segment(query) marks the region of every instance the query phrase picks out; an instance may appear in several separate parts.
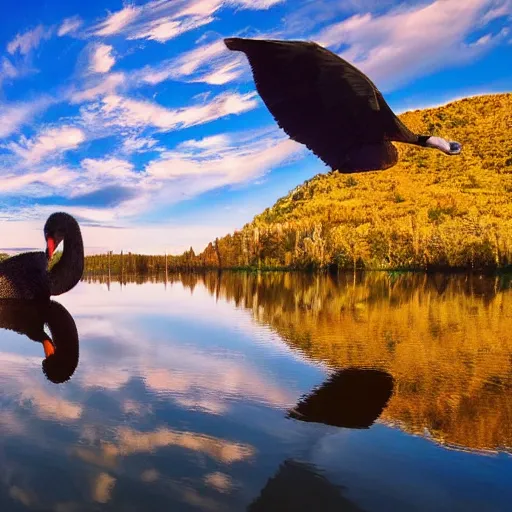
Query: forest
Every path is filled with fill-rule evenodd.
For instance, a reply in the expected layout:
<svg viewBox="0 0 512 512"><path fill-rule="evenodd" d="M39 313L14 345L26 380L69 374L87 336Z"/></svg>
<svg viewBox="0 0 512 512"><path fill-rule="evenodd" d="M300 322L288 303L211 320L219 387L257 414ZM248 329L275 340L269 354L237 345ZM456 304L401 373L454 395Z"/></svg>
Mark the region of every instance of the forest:
<svg viewBox="0 0 512 512"><path fill-rule="evenodd" d="M90 256L86 257L86 271L91 273L114 272L139 273L181 269L302 269L306 270L387 269L419 270L438 269L507 269L512 262L512 93L465 98L440 107L406 112L399 117L416 133L440 136L463 143L463 152L454 158L438 151L399 144L400 162L389 170L354 174L322 173L298 186L239 230L213 241L198 255L191 249L179 256L152 256L127 253Z"/></svg>

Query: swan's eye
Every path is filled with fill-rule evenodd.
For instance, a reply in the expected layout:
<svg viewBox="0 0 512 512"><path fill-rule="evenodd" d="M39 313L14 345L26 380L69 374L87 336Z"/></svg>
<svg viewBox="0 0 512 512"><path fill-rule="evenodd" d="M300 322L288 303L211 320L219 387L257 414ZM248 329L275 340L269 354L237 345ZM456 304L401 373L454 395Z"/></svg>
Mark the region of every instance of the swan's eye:
<svg viewBox="0 0 512 512"><path fill-rule="evenodd" d="M459 153L461 150L461 144L460 144L456 142L450 142L450 152L457 153Z"/></svg>

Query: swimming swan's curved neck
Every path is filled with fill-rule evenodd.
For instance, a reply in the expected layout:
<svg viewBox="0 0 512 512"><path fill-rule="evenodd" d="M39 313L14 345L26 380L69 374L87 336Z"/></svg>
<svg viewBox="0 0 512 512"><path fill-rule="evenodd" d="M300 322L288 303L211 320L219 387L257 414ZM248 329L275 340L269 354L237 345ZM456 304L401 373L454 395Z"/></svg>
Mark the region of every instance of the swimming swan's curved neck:
<svg viewBox="0 0 512 512"><path fill-rule="evenodd" d="M68 291L74 287L80 280L83 274L84 266L84 249L83 242L79 226L73 218L73 222L69 222L66 228L66 233L63 241L64 245L62 255L59 261L49 271L50 289L50 295L59 295Z"/></svg>

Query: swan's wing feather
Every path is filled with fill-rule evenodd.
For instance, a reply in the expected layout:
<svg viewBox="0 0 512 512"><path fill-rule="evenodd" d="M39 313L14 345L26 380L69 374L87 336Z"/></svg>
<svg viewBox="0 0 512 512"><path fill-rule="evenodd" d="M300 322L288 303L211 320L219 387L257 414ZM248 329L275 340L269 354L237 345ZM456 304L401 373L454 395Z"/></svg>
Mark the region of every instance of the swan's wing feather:
<svg viewBox="0 0 512 512"><path fill-rule="evenodd" d="M0 263L0 298L33 299L43 299L49 297L49 282L47 270L47 259L44 252L30 252L17 255L9 258Z"/></svg>
<svg viewBox="0 0 512 512"><path fill-rule="evenodd" d="M391 109L385 100L382 94L377 89L376 94L376 98L379 105L379 108L382 113L381 118L381 128L385 140L390 140L407 143L415 143L418 139L418 135L411 131L396 115Z"/></svg>
<svg viewBox="0 0 512 512"><path fill-rule="evenodd" d="M348 172L346 173L380 170L385 170L395 165L398 160L398 152L392 143L388 141L384 141L376 144L363 144L355 147L348 151L345 160L341 163L339 168L340 172Z"/></svg>

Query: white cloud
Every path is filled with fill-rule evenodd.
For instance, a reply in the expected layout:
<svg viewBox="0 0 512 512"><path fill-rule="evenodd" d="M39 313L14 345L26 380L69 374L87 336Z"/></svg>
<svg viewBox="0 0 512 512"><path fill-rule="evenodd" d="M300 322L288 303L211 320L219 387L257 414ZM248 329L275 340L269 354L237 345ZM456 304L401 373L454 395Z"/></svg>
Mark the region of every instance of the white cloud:
<svg viewBox="0 0 512 512"><path fill-rule="evenodd" d="M178 190L199 193L212 188L243 182L261 176L269 170L286 162L303 152L303 147L276 130L269 134L265 132L258 134L254 132L248 132L244 134L232 135L225 134L206 138L199 141L189 141L182 144L174 151L163 153L161 157L147 165L146 170L149 176L162 180L175 180L182 179Z"/></svg>
<svg viewBox="0 0 512 512"><path fill-rule="evenodd" d="M33 184L41 184L46 185L52 188L58 188L66 185L76 178L76 174L63 167L53 167L43 172L32 172L21 174L3 175L0 184L0 192L3 193L22 189L25 195L30 195L29 186Z"/></svg>
<svg viewBox="0 0 512 512"><path fill-rule="evenodd" d="M245 57L241 53L228 51L222 40L218 40L213 43L201 46L183 54L177 58L168 60L155 67L147 67L134 74L134 80L155 85L169 79L183 79L190 82L202 82L214 85L221 85L233 81L241 75L246 68Z"/></svg>
<svg viewBox="0 0 512 512"><path fill-rule="evenodd" d="M338 0L312 0L298 3L295 8L285 13L278 31L275 38L280 39L284 38L289 39L307 39L304 34L310 34L315 27L328 23L332 20L345 18L349 15L357 13L372 12L378 9L382 11L398 4L403 5L401 6L418 4L418 0L401 0L398 2L395 0L344 0L341 2Z"/></svg>
<svg viewBox="0 0 512 512"><path fill-rule="evenodd" d="M12 64L10 60L5 57L4 57L1 62L0 71L0 82L1 84L2 78L15 78L18 74L16 67Z"/></svg>
<svg viewBox="0 0 512 512"><path fill-rule="evenodd" d="M70 150L75 148L85 141L85 135L83 131L75 127L61 126L63 127L46 129L33 140L29 140L24 137L17 143L10 143L8 146L10 150L22 158L28 164L40 162L43 157Z"/></svg>
<svg viewBox="0 0 512 512"><path fill-rule="evenodd" d="M132 178L134 168L133 164L127 161L116 158L95 159L87 158L81 161L81 167L90 175L100 177L107 175L111 177L122 178Z"/></svg>
<svg viewBox="0 0 512 512"><path fill-rule="evenodd" d="M107 76L96 79L86 87L80 90L73 90L69 95L70 103L80 103L93 100L98 97L115 93L117 89L125 83L126 77L122 72L108 74Z"/></svg>
<svg viewBox="0 0 512 512"><path fill-rule="evenodd" d="M14 133L17 132L20 127L31 122L36 115L44 110L56 100L51 99L53 98L43 97L30 102L25 102L2 104L0 102L0 139L8 137Z"/></svg>
<svg viewBox="0 0 512 512"><path fill-rule="evenodd" d="M235 5L245 9L260 10L265 10L270 8L276 5L284 2L286 0L232 0L231 4L232 3Z"/></svg>
<svg viewBox="0 0 512 512"><path fill-rule="evenodd" d="M230 492L234 485L232 479L229 475L219 472L215 472L206 475L204 479L205 483L213 488L219 492L224 493Z"/></svg>
<svg viewBox="0 0 512 512"><path fill-rule="evenodd" d="M108 73L116 61L115 57L112 55L113 47L109 45L98 43L91 48L90 63L90 67L91 71L98 73Z"/></svg>
<svg viewBox="0 0 512 512"><path fill-rule="evenodd" d="M480 46L488 44L491 40L492 38L492 34L484 34L486 35L482 36L473 43L470 44L470 46Z"/></svg>
<svg viewBox="0 0 512 512"><path fill-rule="evenodd" d="M111 14L104 20L93 27L93 34L97 36L108 36L123 33L129 39L146 39L153 40L163 43L172 39L183 33L208 24L215 20L214 14L222 8L227 6L237 8L258 10L267 9L284 1L283 0L154 0L143 5L137 6L130 5L117 12Z"/></svg>
<svg viewBox="0 0 512 512"><path fill-rule="evenodd" d="M19 68L14 65L7 57L3 57L0 62L0 88L4 82L8 82L27 74L28 70L24 68Z"/></svg>
<svg viewBox="0 0 512 512"><path fill-rule="evenodd" d="M193 139L185 141L178 146L178 150L198 150L207 152L214 151L220 150L230 146L232 139L229 135L225 134L217 134L217 135L206 137L202 139L198 140Z"/></svg>
<svg viewBox="0 0 512 512"><path fill-rule="evenodd" d="M89 208L82 206L78 207L85 217L98 222L107 222L124 216L128 217L140 211L143 206L147 206L147 194L154 188L150 183L146 183L144 173L138 172L131 162L115 157L96 158L86 158L81 161L79 166L71 175L72 182L61 187L60 194L71 199L88 194L101 193L110 190L109 196L104 198L105 206L98 208Z"/></svg>
<svg viewBox="0 0 512 512"><path fill-rule="evenodd" d="M437 0L427 5L423 4L405 8L401 7L379 16L368 13L355 15L343 21L328 26L313 38L318 43L335 49L343 45L348 45L349 49L342 51L341 56L355 64L379 85L384 84L385 88L395 87L412 78L440 69L449 65L460 64L478 56L488 45L483 44L472 45L465 42L468 37L481 20L496 4L491 0L469 0L463 4L456 0ZM480 41L489 43L499 38L491 38Z"/></svg>
<svg viewBox="0 0 512 512"><path fill-rule="evenodd" d="M495 2L495 5L482 17L481 22L484 25L496 19L503 17L510 18L512 15L512 0L505 0L500 3L499 1Z"/></svg>
<svg viewBox="0 0 512 512"><path fill-rule="evenodd" d="M81 18L77 16L67 18L63 21L58 30L57 35L60 37L66 35L75 33L78 29L82 26L83 22Z"/></svg>
<svg viewBox="0 0 512 512"><path fill-rule="evenodd" d="M166 17L162 19L151 21L139 31L130 36L129 39L146 39L164 43L184 33L212 22L214 18L212 17L207 17L195 16L182 21L174 20L170 17Z"/></svg>
<svg viewBox="0 0 512 512"><path fill-rule="evenodd" d="M146 137L134 135L124 137L122 144L122 151L128 154L137 153L141 153L149 151L158 151L162 150L158 146L158 141L151 137Z"/></svg>
<svg viewBox="0 0 512 512"><path fill-rule="evenodd" d="M225 93L214 97L211 101L177 109L169 109L152 102L132 99L116 95L107 96L103 98L99 116L105 125L129 127L151 126L163 130L179 129L205 123L232 114L239 114L255 108L258 104L254 93L243 94L233 93Z"/></svg>
<svg viewBox="0 0 512 512"><path fill-rule="evenodd" d="M18 52L22 55L27 55L32 50L38 47L42 39L48 39L51 35L51 31L45 29L43 25L38 25L37 27L22 34L17 34L13 40L8 43L7 50L10 54L14 54Z"/></svg>
<svg viewBox="0 0 512 512"><path fill-rule="evenodd" d="M134 21L140 13L141 8L135 6L129 5L119 11L111 14L102 22L96 26L95 35L100 36L108 36L116 34L120 32Z"/></svg>

